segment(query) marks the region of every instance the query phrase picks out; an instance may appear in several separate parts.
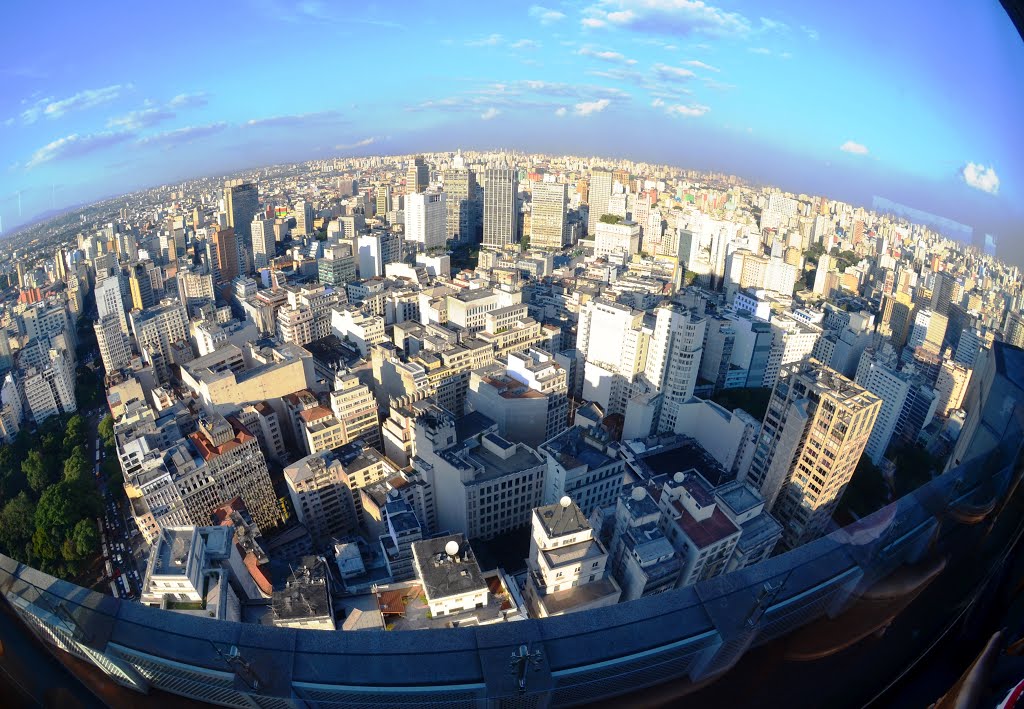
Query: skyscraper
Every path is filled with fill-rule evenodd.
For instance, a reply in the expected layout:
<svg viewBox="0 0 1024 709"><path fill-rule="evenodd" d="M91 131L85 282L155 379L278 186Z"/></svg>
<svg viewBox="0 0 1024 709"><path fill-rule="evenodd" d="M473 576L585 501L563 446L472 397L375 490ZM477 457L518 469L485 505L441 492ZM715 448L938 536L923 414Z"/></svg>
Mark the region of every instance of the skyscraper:
<svg viewBox="0 0 1024 709"><path fill-rule="evenodd" d="M126 332L121 329L121 325L116 315L108 314L95 321L94 328L101 359L106 373L112 373L129 364L131 360L131 346Z"/></svg>
<svg viewBox="0 0 1024 709"><path fill-rule="evenodd" d="M650 342L645 365L645 376L653 387L663 395L658 426L659 431L675 431L679 406L692 397L699 374L706 323L703 317L679 304L667 302L657 308L654 329Z"/></svg>
<svg viewBox="0 0 1024 709"><path fill-rule="evenodd" d="M239 179L226 182L224 189L224 210L227 215L229 226L235 229L235 233L243 245L249 242L251 235L250 224L255 214L259 211L257 185Z"/></svg>
<svg viewBox="0 0 1024 709"><path fill-rule="evenodd" d="M146 261L135 264L130 271L129 284L133 309L142 310L151 307L156 303L149 271L153 263Z"/></svg>
<svg viewBox="0 0 1024 709"><path fill-rule="evenodd" d="M534 182L531 189L532 201L530 247L548 250L558 250L567 245L565 224L567 197L566 184L538 182Z"/></svg>
<svg viewBox="0 0 1024 709"><path fill-rule="evenodd" d="M588 202L589 206L588 227L588 234L593 235L601 216L607 213L609 199L612 193L613 179L612 174L609 170L597 169L592 171L591 177L588 187Z"/></svg>
<svg viewBox="0 0 1024 709"><path fill-rule="evenodd" d="M240 274L239 267L239 256L235 232L230 226L216 231L212 234L211 254L216 260L215 279L218 284L224 284L229 283Z"/></svg>
<svg viewBox="0 0 1024 709"><path fill-rule="evenodd" d="M431 192L413 193L405 197L405 242L417 244L419 249L426 251L444 247L446 243L446 223L447 217L445 192Z"/></svg>
<svg viewBox="0 0 1024 709"><path fill-rule="evenodd" d="M303 200L296 203L294 209L296 221L295 233L298 235L312 235L314 228L313 224L314 218L314 211L312 205L308 202Z"/></svg>
<svg viewBox="0 0 1024 709"><path fill-rule="evenodd" d="M956 283L954 276L946 272L940 272L935 274L935 278L932 295L931 308L933 311L942 315L948 315Z"/></svg>
<svg viewBox="0 0 1024 709"><path fill-rule="evenodd" d="M881 399L818 361L812 359L782 368L771 397L748 476L750 483L759 489L772 513L784 527L783 544L792 549L824 533L865 449L882 403Z"/></svg>
<svg viewBox="0 0 1024 709"><path fill-rule="evenodd" d="M380 217L385 217L391 210L391 198L390 185L386 184L381 184L376 187L375 202L375 208L374 215Z"/></svg>
<svg viewBox="0 0 1024 709"><path fill-rule="evenodd" d="M256 271L269 265L276 254L276 240L272 220L262 218L258 215L250 225L251 233L253 264Z"/></svg>
<svg viewBox="0 0 1024 709"><path fill-rule="evenodd" d="M477 229L479 222L479 204L476 197L477 188L475 172L463 167L454 167L444 171L442 175L446 195L447 219L447 236L455 241L470 242L476 239Z"/></svg>
<svg viewBox="0 0 1024 709"><path fill-rule="evenodd" d="M514 171L506 162L502 165L489 168L485 171L483 223L483 246L498 249L516 242L516 180Z"/></svg>
<svg viewBox="0 0 1024 709"><path fill-rule="evenodd" d="M118 318L121 330L127 332L127 322L119 276L109 276L96 283L95 294L99 320L108 315L113 315Z"/></svg>
<svg viewBox="0 0 1024 709"><path fill-rule="evenodd" d="M429 184L429 167L425 162L423 155L417 155L409 165L407 169L405 193L407 195L424 192Z"/></svg>

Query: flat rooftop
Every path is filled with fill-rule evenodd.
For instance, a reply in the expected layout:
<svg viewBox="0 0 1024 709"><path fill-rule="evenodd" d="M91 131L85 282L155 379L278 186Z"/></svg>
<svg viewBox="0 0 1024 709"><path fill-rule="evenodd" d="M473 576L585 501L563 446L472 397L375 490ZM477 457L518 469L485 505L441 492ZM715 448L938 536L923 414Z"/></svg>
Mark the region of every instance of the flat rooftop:
<svg viewBox="0 0 1024 709"><path fill-rule="evenodd" d="M558 503L539 507L534 510L534 517L540 521L548 536L552 538L574 534L591 528L589 522L574 501L567 507L563 507Z"/></svg>
<svg viewBox="0 0 1024 709"><path fill-rule="evenodd" d="M412 543L412 550L427 599L434 599L462 595L483 589L487 587L470 545L466 541L461 533ZM453 557L447 554L445 548L449 541L455 541L459 546L459 552Z"/></svg>

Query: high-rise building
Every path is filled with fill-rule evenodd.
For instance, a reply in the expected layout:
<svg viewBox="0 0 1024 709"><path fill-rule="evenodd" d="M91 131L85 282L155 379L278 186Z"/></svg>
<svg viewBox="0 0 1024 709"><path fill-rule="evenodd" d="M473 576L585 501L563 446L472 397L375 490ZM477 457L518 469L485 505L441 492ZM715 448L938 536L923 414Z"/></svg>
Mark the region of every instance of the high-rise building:
<svg viewBox="0 0 1024 709"><path fill-rule="evenodd" d="M224 205L224 210L227 216L227 225L233 228L239 239L245 244L251 237L250 224L259 209L257 185L239 179L226 182L223 193Z"/></svg>
<svg viewBox="0 0 1024 709"><path fill-rule="evenodd" d="M406 242L417 244L418 250L429 251L445 247L447 239L446 230L447 213L446 208L446 196L444 192L429 191L431 192L419 192L407 195L405 199L405 226L404 237Z"/></svg>
<svg viewBox="0 0 1024 709"><path fill-rule="evenodd" d="M960 408L963 403L969 383L971 379L972 371L963 365L954 361L946 359L941 364L934 388L936 392L936 414L945 418L952 412Z"/></svg>
<svg viewBox="0 0 1024 709"><path fill-rule="evenodd" d="M497 423L499 435L510 441L524 443L535 448L565 429L568 418L568 401L565 370L546 351L534 349L524 353L509 353L506 371L498 364L472 371L470 378L466 404L474 411L480 412Z"/></svg>
<svg viewBox="0 0 1024 709"><path fill-rule="evenodd" d="M524 444L510 442L498 436L496 424L480 414L473 414L468 426L457 428L455 418L441 407L430 406L417 417L415 432L416 457L413 464L432 487L437 505L437 528L465 530L467 537L487 539L523 526L529 521L532 508L539 506L543 491L544 462L534 450Z"/></svg>
<svg viewBox="0 0 1024 709"><path fill-rule="evenodd" d="M342 243L326 247L322 258L318 259L318 279L321 284L336 286L342 286L357 280L357 257L351 243Z"/></svg>
<svg viewBox="0 0 1024 709"><path fill-rule="evenodd" d="M531 190L532 200L530 243L531 248L547 250L558 250L567 245L566 234L566 224L567 186L561 183L541 182L533 182Z"/></svg>
<svg viewBox="0 0 1024 709"><path fill-rule="evenodd" d="M177 301L165 299L156 307L143 311L132 311L131 322L132 331L141 353L153 364L159 380L164 383L170 381L170 365L183 363L176 362L172 354L173 350L172 346L177 343L188 342L189 336L188 318L184 310Z"/></svg>
<svg viewBox="0 0 1024 709"><path fill-rule="evenodd" d="M143 310L155 305L155 298L149 271L153 268L152 262L144 261L136 264L132 267L129 278L129 284L133 309Z"/></svg>
<svg viewBox="0 0 1024 709"><path fill-rule="evenodd" d="M793 548L824 533L867 444L882 404L881 399L816 360L812 359L782 369L770 400L747 480L759 490L772 514L784 526L783 545Z"/></svg>
<svg viewBox="0 0 1024 709"><path fill-rule="evenodd" d="M949 273L944 271L935 274L931 304L931 310L944 316L949 314L949 310L957 284L955 277Z"/></svg>
<svg viewBox="0 0 1024 709"><path fill-rule="evenodd" d="M594 169L591 174L588 189L588 201L589 209L587 230L589 235L594 235L601 217L607 213L609 199L612 193L613 177L611 171L600 169Z"/></svg>
<svg viewBox="0 0 1024 709"><path fill-rule="evenodd" d="M919 310L914 317L907 343L908 350L923 346L935 353L940 352L945 336L949 318L939 313L925 308Z"/></svg>
<svg viewBox="0 0 1024 709"><path fill-rule="evenodd" d="M477 190L476 176L474 172L464 167L453 167L442 172L447 210L446 229L447 237L459 242L471 242L476 240L480 217L480 206L476 196Z"/></svg>
<svg viewBox="0 0 1024 709"><path fill-rule="evenodd" d="M602 220L598 221L592 234L594 238L594 256L619 260L616 262L624 262L629 260L631 256L639 252L640 244L640 226L636 223L619 219L618 221Z"/></svg>
<svg viewBox="0 0 1024 709"><path fill-rule="evenodd" d="M146 540L152 543L167 526L186 524L207 524L213 510L239 496L255 523L262 529L274 528L280 519L276 496L263 453L255 436L235 419L214 414L201 417L197 430L169 446L152 465L144 462L141 467L126 471L126 491L133 502L131 506L136 523Z"/></svg>
<svg viewBox="0 0 1024 709"><path fill-rule="evenodd" d="M312 235L314 230L314 218L315 216L312 204L303 199L295 204L294 210L296 222L296 226L294 231L295 235L304 236Z"/></svg>
<svg viewBox="0 0 1024 709"><path fill-rule="evenodd" d="M364 279L377 277L383 275L387 264L401 261L403 248L402 244L403 240L401 236L391 231L376 231L370 234L359 235L357 239L358 259L358 270L359 278Z"/></svg>
<svg viewBox="0 0 1024 709"><path fill-rule="evenodd" d="M771 193L761 215L759 226L761 230L768 229L777 229L788 224L790 218L797 214L798 202L793 199L778 193Z"/></svg>
<svg viewBox="0 0 1024 709"><path fill-rule="evenodd" d="M392 210L391 188L389 184L379 184L375 190L375 204L374 215L378 217L382 217L386 218L388 213Z"/></svg>
<svg viewBox="0 0 1024 709"><path fill-rule="evenodd" d="M250 226L253 264L256 271L269 266L271 260L276 256L276 239L272 220L261 218L258 214Z"/></svg>
<svg viewBox="0 0 1024 709"><path fill-rule="evenodd" d="M405 191L408 200L408 195L424 192L427 188L429 184L429 167L425 162L423 155L417 155L409 165L407 169Z"/></svg>
<svg viewBox="0 0 1024 709"><path fill-rule="evenodd" d="M906 373L899 371L895 351L889 346L881 349L868 348L861 354L855 378L856 383L882 399L882 403L866 447L865 452L876 466L880 464L891 442L899 427L900 418L914 385L911 377Z"/></svg>
<svg viewBox="0 0 1024 709"><path fill-rule="evenodd" d="M667 302L658 306L643 373L647 381L662 396L660 413L657 427L659 431L675 431L679 406L692 397L698 379L706 325L705 318L677 303Z"/></svg>
<svg viewBox="0 0 1024 709"><path fill-rule="evenodd" d="M515 243L517 226L516 207L516 193L517 189L515 172L507 163L489 168L485 172L483 223L483 247L499 249Z"/></svg>
<svg viewBox="0 0 1024 709"><path fill-rule="evenodd" d="M215 281L218 285L228 284L240 274L240 268L239 253L235 231L231 226L215 230L211 237L211 244L210 254L215 263L214 273Z"/></svg>
<svg viewBox="0 0 1024 709"><path fill-rule="evenodd" d="M258 191L255 184L236 179L225 183L223 200L228 226L234 229L236 237L237 260L240 265L247 265L253 257L253 252L251 226L252 220L259 210Z"/></svg>
<svg viewBox="0 0 1024 709"><path fill-rule="evenodd" d="M356 510L352 491L348 483L348 476L340 459L329 450L311 454L285 467L284 476L295 512L300 522L304 524L316 544L323 544L335 536L342 537L355 531L357 527Z"/></svg>
<svg viewBox="0 0 1024 709"><path fill-rule="evenodd" d="M129 364L131 360L131 347L127 332L122 329L120 320L114 314L108 314L95 321L94 327L101 359L106 372L112 373Z"/></svg>
<svg viewBox="0 0 1024 709"><path fill-rule="evenodd" d="M120 276L109 276L97 282L94 290L97 306L98 315L100 319L111 314L117 318L123 331L127 332L128 328L121 285Z"/></svg>
<svg viewBox="0 0 1024 709"><path fill-rule="evenodd" d="M882 317L878 331L884 337L888 337L894 348L898 349L906 344L912 322L911 314L913 306L911 298L906 293L896 293L895 295L883 294L882 299Z"/></svg>
<svg viewBox="0 0 1024 709"><path fill-rule="evenodd" d="M70 358L64 352L51 348L45 355L45 361L24 370L22 377L22 387L28 414L37 425L52 416L73 413L78 409L75 391L73 364Z"/></svg>

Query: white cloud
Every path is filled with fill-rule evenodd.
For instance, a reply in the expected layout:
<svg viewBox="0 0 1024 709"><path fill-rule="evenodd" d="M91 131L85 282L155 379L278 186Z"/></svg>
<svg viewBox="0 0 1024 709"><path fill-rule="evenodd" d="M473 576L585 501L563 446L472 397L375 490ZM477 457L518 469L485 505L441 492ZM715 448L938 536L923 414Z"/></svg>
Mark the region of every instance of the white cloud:
<svg viewBox="0 0 1024 709"><path fill-rule="evenodd" d="M637 64L636 60L628 58L621 53L607 50L599 50L589 47L583 47L576 53L582 56L586 56L591 57L612 63L631 65Z"/></svg>
<svg viewBox="0 0 1024 709"><path fill-rule="evenodd" d="M607 108L610 103L609 99L599 99L599 100L577 103L574 108L575 115L586 116L601 112Z"/></svg>
<svg viewBox="0 0 1024 709"><path fill-rule="evenodd" d="M341 119L339 112L332 110L298 114L279 115L248 120L244 125L251 127L261 126L266 127L294 127L311 123L348 123Z"/></svg>
<svg viewBox="0 0 1024 709"><path fill-rule="evenodd" d="M176 114L171 111L159 108L149 108L130 112L122 116L118 116L108 119L107 128L119 128L129 130L140 130L174 118Z"/></svg>
<svg viewBox="0 0 1024 709"><path fill-rule="evenodd" d="M699 117L705 115L710 109L707 105L693 104L689 105L681 104L667 105L665 109L668 114L673 116L692 117Z"/></svg>
<svg viewBox="0 0 1024 709"><path fill-rule="evenodd" d="M368 146L376 143L378 139L375 137L368 137L350 144L335 145L335 150L348 150L360 147Z"/></svg>
<svg viewBox="0 0 1024 709"><path fill-rule="evenodd" d="M967 185L978 190L994 195L998 193L1000 182L999 178L996 173L993 166L986 166L981 163L968 162L962 169L961 174L962 178Z"/></svg>
<svg viewBox="0 0 1024 709"><path fill-rule="evenodd" d="M548 24L559 21L565 18L565 14L559 11L538 5L534 5L529 8L528 12L529 16L539 20L543 24Z"/></svg>
<svg viewBox="0 0 1024 709"><path fill-rule="evenodd" d="M869 153L869 149L864 145L851 140L848 140L839 147L840 151L858 155L865 155Z"/></svg>
<svg viewBox="0 0 1024 709"><path fill-rule="evenodd" d="M173 108L185 108L198 107L206 105L208 101L208 94L205 92L198 92L190 94L184 93L174 96L168 103L168 107Z"/></svg>
<svg viewBox="0 0 1024 709"><path fill-rule="evenodd" d="M107 132L87 135L71 134L53 141L35 151L32 156L26 164L26 169L31 169L37 166L54 161L82 156L104 148L112 146L130 139L135 134L125 131Z"/></svg>
<svg viewBox="0 0 1024 709"><path fill-rule="evenodd" d="M217 122L212 124L188 126L155 134L141 138L137 143L140 146L159 145L168 148L178 145L187 144L195 140L219 133L228 127L227 122Z"/></svg>
<svg viewBox="0 0 1024 709"><path fill-rule="evenodd" d="M642 32L685 36L696 34L719 37L747 35L753 31L751 21L741 13L727 11L699 0L601 0L583 10L587 15L614 25ZM778 24L768 19L767 24L774 26ZM761 27L767 27L763 17Z"/></svg>
<svg viewBox="0 0 1024 709"><path fill-rule="evenodd" d="M486 120L490 120L494 118L500 114L500 111L494 107L490 107L481 115L481 119Z"/></svg>
<svg viewBox="0 0 1024 709"><path fill-rule="evenodd" d="M582 26L586 28L601 28L606 26L606 22L601 19L593 17L586 17L581 20Z"/></svg>
<svg viewBox="0 0 1024 709"><path fill-rule="evenodd" d="M30 124L42 117L54 119L75 111L83 110L105 104L115 100L132 88L131 84L118 84L100 88L84 90L64 99L56 100L52 98L45 98L37 102L21 114L24 123Z"/></svg>
<svg viewBox="0 0 1024 709"><path fill-rule="evenodd" d="M770 49L763 47L751 47L748 51L755 54L764 55L769 55L772 53Z"/></svg>
<svg viewBox="0 0 1024 709"><path fill-rule="evenodd" d="M690 60L683 63L688 66L714 72L720 72L720 69L714 66L708 64L699 60Z"/></svg>
<svg viewBox="0 0 1024 709"><path fill-rule="evenodd" d="M665 101L660 98L655 98L651 104L652 107L659 108L665 106Z"/></svg>
<svg viewBox="0 0 1024 709"><path fill-rule="evenodd" d="M659 63L654 65L653 69L658 78L662 80L675 82L688 81L696 76L694 72L688 69Z"/></svg>
<svg viewBox="0 0 1024 709"><path fill-rule="evenodd" d="M557 117L564 117L567 113L567 109L564 107L559 107L554 112Z"/></svg>
<svg viewBox="0 0 1024 709"><path fill-rule="evenodd" d="M521 39L509 45L512 49L521 49L532 50L539 49L541 45L538 41L530 39Z"/></svg>
<svg viewBox="0 0 1024 709"><path fill-rule="evenodd" d="M469 47L474 47L495 46L501 43L503 39L502 35L497 33L484 37L468 41L464 44Z"/></svg>
<svg viewBox="0 0 1024 709"><path fill-rule="evenodd" d="M819 32L815 29L811 27L805 26L801 26L801 31L803 31L808 38L815 41L819 39Z"/></svg>

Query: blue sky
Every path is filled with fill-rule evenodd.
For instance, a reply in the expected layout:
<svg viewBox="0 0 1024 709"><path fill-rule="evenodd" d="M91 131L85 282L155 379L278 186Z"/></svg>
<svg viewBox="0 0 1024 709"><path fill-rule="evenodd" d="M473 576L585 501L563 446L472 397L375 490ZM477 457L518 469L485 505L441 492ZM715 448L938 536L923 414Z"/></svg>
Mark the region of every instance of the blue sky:
<svg viewBox="0 0 1024 709"><path fill-rule="evenodd" d="M859 2L705 3L694 0L591 0L537 4L343 3L253 0L240 3L18 3L6 8L7 32L0 101L0 213L6 231L41 211L164 182L284 161L349 154L389 153L437 149L504 147L625 157L726 171L796 191L816 192L869 205L874 193L997 233L1004 247L1024 241L1024 143L1019 126L1024 107L1024 47L997 2L940 0L927 4L864 0Z"/></svg>

